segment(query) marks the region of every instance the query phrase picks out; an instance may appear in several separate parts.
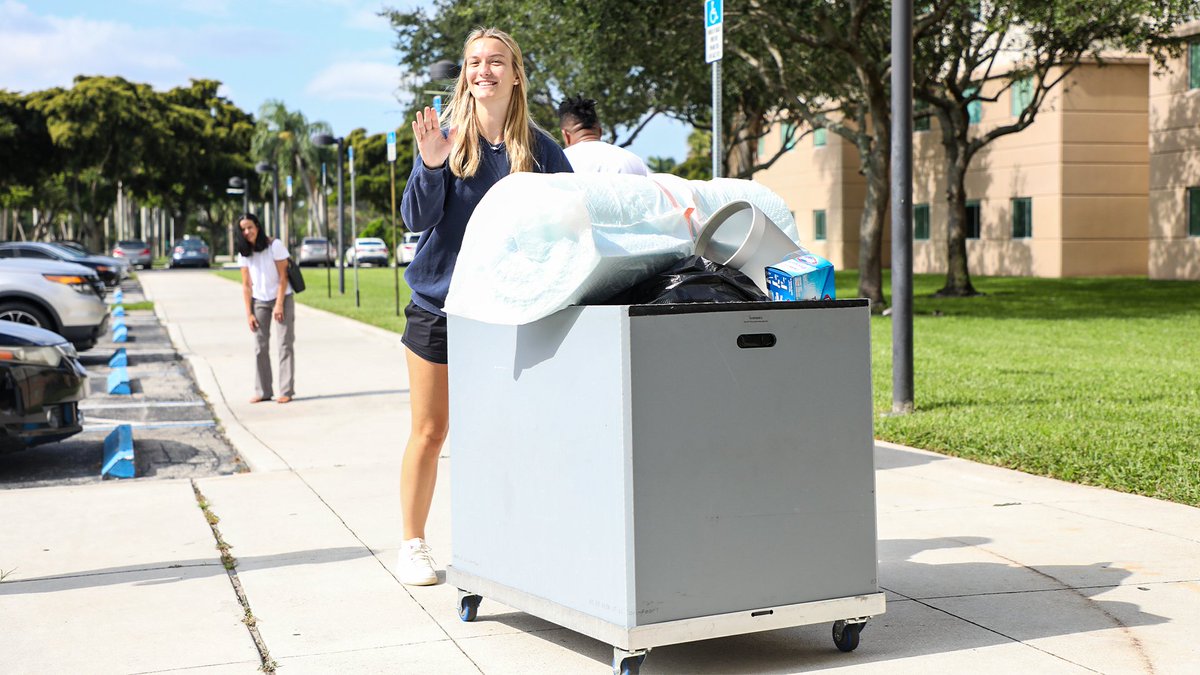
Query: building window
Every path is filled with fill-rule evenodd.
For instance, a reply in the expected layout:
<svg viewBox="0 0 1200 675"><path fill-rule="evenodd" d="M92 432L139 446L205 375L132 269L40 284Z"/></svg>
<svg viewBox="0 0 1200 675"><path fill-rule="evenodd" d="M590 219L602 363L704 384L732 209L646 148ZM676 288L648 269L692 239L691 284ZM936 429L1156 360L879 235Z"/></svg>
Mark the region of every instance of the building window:
<svg viewBox="0 0 1200 675"><path fill-rule="evenodd" d="M813 139L814 147L822 147L826 145L827 140L826 129L824 128L816 128L813 132Z"/></svg>
<svg viewBox="0 0 1200 675"><path fill-rule="evenodd" d="M1026 197L1012 198L1012 235L1014 239L1031 238L1032 234L1032 202L1031 198Z"/></svg>
<svg viewBox="0 0 1200 675"><path fill-rule="evenodd" d="M791 151L795 146L797 142L796 135L796 124L791 122L783 122L781 129L781 143L786 151Z"/></svg>
<svg viewBox="0 0 1200 675"><path fill-rule="evenodd" d="M1189 43L1188 50L1189 74L1189 89L1195 89L1200 88L1200 41Z"/></svg>
<svg viewBox="0 0 1200 675"><path fill-rule="evenodd" d="M930 225L929 227L930 213L929 204L924 203L914 205L913 210L913 236L915 240L928 240L930 237Z"/></svg>
<svg viewBox="0 0 1200 675"><path fill-rule="evenodd" d="M1032 76L1030 76L1014 82L1011 88L1010 93L1012 105L1012 116L1019 117L1025 109L1029 107L1033 99L1033 89L1034 85Z"/></svg>
<svg viewBox="0 0 1200 675"><path fill-rule="evenodd" d="M1191 187L1187 189L1188 212L1188 235L1200 237L1200 187Z"/></svg>
<svg viewBox="0 0 1200 675"><path fill-rule="evenodd" d="M980 202L977 200L968 200L966 203L966 220L964 224L967 239L976 239L980 238L981 228L981 221Z"/></svg>
<svg viewBox="0 0 1200 675"><path fill-rule="evenodd" d="M929 131L931 126L931 115L929 111L930 106L927 102L921 101L914 102L913 119L913 128L915 132Z"/></svg>
<svg viewBox="0 0 1200 675"><path fill-rule="evenodd" d="M827 239L826 222L826 210L813 210L813 236L815 241L823 241Z"/></svg>
<svg viewBox="0 0 1200 675"><path fill-rule="evenodd" d="M982 101L978 99L970 100L972 96L976 96L978 92L978 88L968 88L964 93L968 100L967 109L969 124L974 125L979 124L982 118Z"/></svg>

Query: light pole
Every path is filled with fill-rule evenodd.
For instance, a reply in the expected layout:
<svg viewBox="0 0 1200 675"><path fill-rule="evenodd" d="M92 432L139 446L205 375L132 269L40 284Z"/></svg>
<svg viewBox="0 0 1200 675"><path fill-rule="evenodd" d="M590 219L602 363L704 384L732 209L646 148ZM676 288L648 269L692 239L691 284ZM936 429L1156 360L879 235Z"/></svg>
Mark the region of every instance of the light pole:
<svg viewBox="0 0 1200 675"><path fill-rule="evenodd" d="M343 196L343 153L344 137L335 137L329 134L315 134L310 138L314 144L320 146L337 145L337 196L338 210L337 221L338 225L336 254L339 268L339 292L345 294L345 284L344 261L342 256L343 246L344 215Z"/></svg>
<svg viewBox="0 0 1200 675"><path fill-rule="evenodd" d="M227 194L235 195L238 194L242 195L243 209L243 213L249 213L248 202L249 183L244 177L231 177L228 183L230 187L226 189Z"/></svg>
<svg viewBox="0 0 1200 675"><path fill-rule="evenodd" d="M356 218L355 195L355 179L354 146L348 146L348 155L350 178L351 210L351 227L352 231L351 246L355 250L354 269L354 275L355 297L356 307L360 307L360 291L358 269L359 271L359 262L357 256L357 239Z"/></svg>
<svg viewBox="0 0 1200 675"><path fill-rule="evenodd" d="M256 172L262 174L267 173L271 173L273 178L273 187L272 191L273 199L273 210L271 220L271 227L268 228L268 235L272 234L270 229L274 229L277 234L280 230L279 220L280 216L279 205L279 190L278 169L277 165L263 161L258 163L255 168Z"/></svg>
<svg viewBox="0 0 1200 675"><path fill-rule="evenodd" d="M327 297L331 299L331 264L330 264L328 247L332 245L328 220L327 189L327 176L326 165L322 161L321 168L321 191L319 200L321 205L321 221L324 225L324 231L326 246L326 254L327 258L325 267L327 271Z"/></svg>
<svg viewBox="0 0 1200 675"><path fill-rule="evenodd" d="M225 192L232 195L241 194L243 206L242 215L249 212L248 199L249 187L249 183L244 177L231 177L228 182L229 186ZM228 252L232 260L234 256L234 238L237 234L238 224L233 222L230 226L228 242Z"/></svg>

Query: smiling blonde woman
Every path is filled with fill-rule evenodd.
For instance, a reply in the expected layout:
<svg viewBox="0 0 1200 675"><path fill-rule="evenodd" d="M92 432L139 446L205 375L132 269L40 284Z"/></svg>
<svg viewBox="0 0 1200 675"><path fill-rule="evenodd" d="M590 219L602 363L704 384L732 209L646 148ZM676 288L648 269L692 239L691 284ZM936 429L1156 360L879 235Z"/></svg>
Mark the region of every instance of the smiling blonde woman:
<svg viewBox="0 0 1200 675"><path fill-rule="evenodd" d="M402 463L401 498L403 513L403 541L396 570L400 582L412 585L434 585L438 579L431 550L425 540L425 529L436 481L438 459L449 429L446 317L443 306L467 224L481 198L497 181L513 172L571 172L570 164L555 141L535 125L528 114L525 72L520 48L510 35L496 28L479 28L470 33L464 44L461 68L451 100L440 120L430 106L417 113L412 128L420 152L402 198L401 212L408 228L421 233L413 259L404 273L413 297L405 311L406 326L403 338L409 375L412 424Z"/></svg>

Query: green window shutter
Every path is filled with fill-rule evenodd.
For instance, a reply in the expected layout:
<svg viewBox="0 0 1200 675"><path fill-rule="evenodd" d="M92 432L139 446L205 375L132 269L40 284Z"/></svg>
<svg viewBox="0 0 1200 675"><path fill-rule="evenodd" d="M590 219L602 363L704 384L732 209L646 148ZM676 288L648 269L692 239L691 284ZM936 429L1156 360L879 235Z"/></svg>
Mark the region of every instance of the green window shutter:
<svg viewBox="0 0 1200 675"><path fill-rule="evenodd" d="M981 232L981 221L980 202L977 200L968 200L966 203L966 220L965 224L966 236L969 239L979 239Z"/></svg>
<svg viewBox="0 0 1200 675"><path fill-rule="evenodd" d="M1189 89L1195 89L1200 88L1200 41L1189 43L1188 50L1189 74Z"/></svg>
<svg viewBox="0 0 1200 675"><path fill-rule="evenodd" d="M928 240L930 237L930 206L926 203L913 205L913 236L915 240Z"/></svg>
<svg viewBox="0 0 1200 675"><path fill-rule="evenodd" d="M1015 82L1010 89L1010 96L1012 104L1012 115L1015 117L1020 116L1022 112L1029 106L1032 101L1033 95L1033 82L1032 75Z"/></svg>
<svg viewBox="0 0 1200 675"><path fill-rule="evenodd" d="M978 124L982 118L982 101L976 99L968 102L967 107L968 116L970 124ZM969 88L964 92L968 98L977 94L978 88Z"/></svg>
<svg viewBox="0 0 1200 675"><path fill-rule="evenodd" d="M827 141L826 130L825 128L816 128L813 133L813 139L814 147L821 147L825 146Z"/></svg>
<svg viewBox="0 0 1200 675"><path fill-rule="evenodd" d="M1020 198L1013 198L1011 203L1012 207L1012 235L1013 239L1031 238L1032 234L1032 207L1031 198L1025 197Z"/></svg>
<svg viewBox="0 0 1200 675"><path fill-rule="evenodd" d="M1196 236L1200 237L1200 187L1191 187L1187 189L1188 212L1188 232L1189 236Z"/></svg>
<svg viewBox="0 0 1200 675"><path fill-rule="evenodd" d="M826 222L826 210L813 210L813 224L814 240L823 241L827 239Z"/></svg>
<svg viewBox="0 0 1200 675"><path fill-rule="evenodd" d="M785 150L790 151L795 147L797 141L795 137L796 129L796 124L791 122L783 122L781 129L781 141L784 145Z"/></svg>

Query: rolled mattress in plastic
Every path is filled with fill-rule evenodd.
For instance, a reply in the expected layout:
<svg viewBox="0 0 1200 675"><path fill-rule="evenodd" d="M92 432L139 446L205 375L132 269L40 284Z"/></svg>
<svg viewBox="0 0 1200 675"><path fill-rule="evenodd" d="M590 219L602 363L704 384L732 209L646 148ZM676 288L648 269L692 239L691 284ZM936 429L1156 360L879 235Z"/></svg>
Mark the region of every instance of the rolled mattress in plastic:
<svg viewBox="0 0 1200 675"><path fill-rule="evenodd" d="M694 240L708 216L730 201L747 200L760 208L795 241L796 225L783 200L764 186L749 180L725 179L690 181L665 173L647 177L617 174L551 174L519 173L508 176L493 186L479 203L467 227L444 308L447 313L493 324L521 325L540 319L568 306L600 301L641 281L694 251Z"/></svg>

